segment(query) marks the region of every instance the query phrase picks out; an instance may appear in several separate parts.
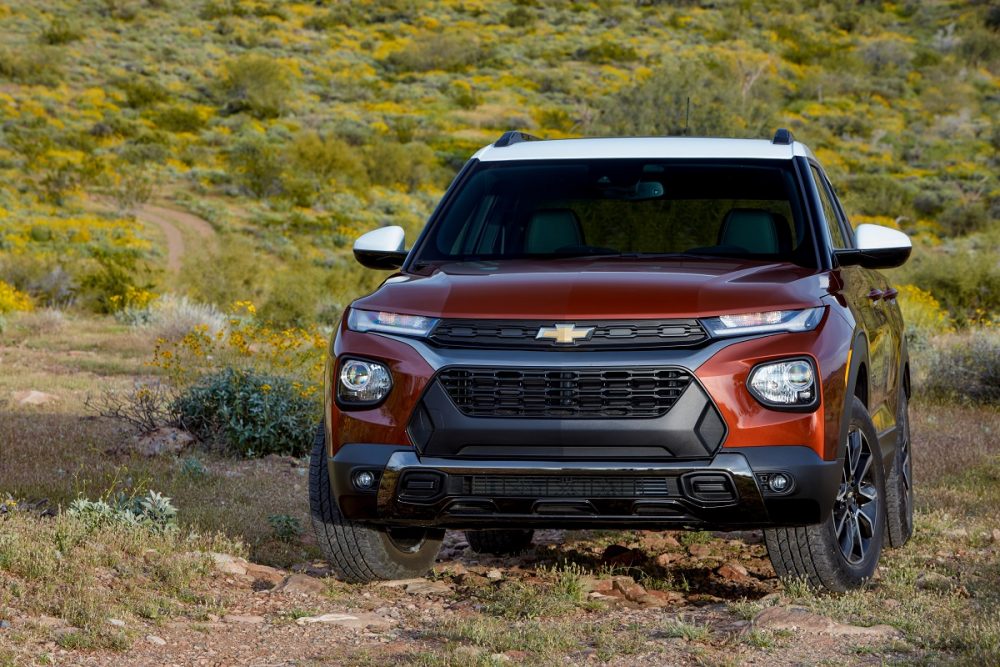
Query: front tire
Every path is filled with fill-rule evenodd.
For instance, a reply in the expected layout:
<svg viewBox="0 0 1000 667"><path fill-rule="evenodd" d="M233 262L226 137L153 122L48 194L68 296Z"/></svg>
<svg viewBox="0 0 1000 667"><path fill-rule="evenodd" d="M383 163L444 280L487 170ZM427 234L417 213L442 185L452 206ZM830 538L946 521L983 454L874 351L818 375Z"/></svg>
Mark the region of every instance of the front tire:
<svg viewBox="0 0 1000 667"><path fill-rule="evenodd" d="M325 430L321 424L318 430L311 455L309 485L312 523L320 549L338 578L348 583L365 583L375 581L421 577L432 567L441 545L445 530L438 529L390 528L372 526L345 519L331 495L325 441Z"/></svg>
<svg viewBox="0 0 1000 667"><path fill-rule="evenodd" d="M823 523L808 526L765 529L765 540L772 564L779 577L803 579L812 587L840 593L858 587L873 576L879 560L886 531L886 484L877 435L865 405L854 396L850 408L851 412L841 484L831 513Z"/></svg>
<svg viewBox="0 0 1000 667"><path fill-rule="evenodd" d="M914 528L913 512L914 508L914 497L911 443L908 412L908 400L902 385L899 390L899 413L897 417L898 433L896 452L893 468L886 477L888 534L890 546L894 548L902 547L912 535Z"/></svg>

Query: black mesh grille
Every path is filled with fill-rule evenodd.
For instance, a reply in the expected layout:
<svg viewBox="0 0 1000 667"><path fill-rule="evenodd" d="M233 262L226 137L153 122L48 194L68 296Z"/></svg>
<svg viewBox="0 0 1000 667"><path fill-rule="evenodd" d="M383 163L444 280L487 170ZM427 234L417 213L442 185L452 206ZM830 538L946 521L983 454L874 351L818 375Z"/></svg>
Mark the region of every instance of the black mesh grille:
<svg viewBox="0 0 1000 667"><path fill-rule="evenodd" d="M542 498L564 497L597 498L675 497L679 495L676 479L659 477L570 476L566 477L514 475L478 475L465 477L464 482L466 494L491 497L519 497Z"/></svg>
<svg viewBox="0 0 1000 667"><path fill-rule="evenodd" d="M554 326L557 321L445 319L440 322L430 336L431 342L441 347L459 348L508 349L553 349L578 350L611 349L657 349L697 345L707 339L707 334L696 319L669 320L587 321L566 322L581 329L594 328L588 338L571 344L558 344L551 340L536 338L541 328Z"/></svg>
<svg viewBox="0 0 1000 667"><path fill-rule="evenodd" d="M575 418L598 418L621 417L649 418L662 416L670 409L691 381L691 376L683 370L669 368L609 369L474 368L450 368L440 372L439 379L451 398L463 413L470 416L498 417Z"/></svg>

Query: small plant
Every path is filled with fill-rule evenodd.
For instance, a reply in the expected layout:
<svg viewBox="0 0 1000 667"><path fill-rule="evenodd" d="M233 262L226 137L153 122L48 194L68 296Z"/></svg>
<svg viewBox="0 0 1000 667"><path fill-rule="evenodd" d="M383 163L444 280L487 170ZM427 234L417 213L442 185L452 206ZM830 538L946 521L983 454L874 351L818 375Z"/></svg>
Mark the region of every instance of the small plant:
<svg viewBox="0 0 1000 667"><path fill-rule="evenodd" d="M272 528L275 538L281 542L290 543L299 539L303 532L303 528L299 519L286 514L268 516L268 522Z"/></svg>
<svg viewBox="0 0 1000 667"><path fill-rule="evenodd" d="M316 402L306 397L285 378L248 371L229 368L205 377L182 393L170 406L182 425L202 440L229 452L248 457L264 456L270 454L286 454L301 456L308 452L318 411Z"/></svg>
<svg viewBox="0 0 1000 667"><path fill-rule="evenodd" d="M91 530L113 527L134 528L144 528L160 532L175 530L177 510L172 504L170 499L155 491L150 491L143 497L130 497L120 494L110 503L105 500L92 501L84 498L78 498L71 503L67 513L81 520Z"/></svg>
<svg viewBox="0 0 1000 667"><path fill-rule="evenodd" d="M183 476L193 480L201 480L209 476L209 471L199 459L195 457L189 457L182 460L180 464L180 471Z"/></svg>
<svg viewBox="0 0 1000 667"><path fill-rule="evenodd" d="M246 111L258 118L271 118L280 116L287 110L289 100L293 97L295 80L294 72L285 64L273 58L262 55L248 54L225 62L219 89L224 101L224 112L230 114Z"/></svg>
<svg viewBox="0 0 1000 667"><path fill-rule="evenodd" d="M175 414L171 407L176 398L175 393L167 386L158 382L136 383L128 390L107 389L95 396L88 396L85 401L85 406L91 411L103 417L122 422L140 434L148 433L175 422Z"/></svg>
<svg viewBox="0 0 1000 667"><path fill-rule="evenodd" d="M663 624L663 632L666 637L671 638L680 638L689 641L703 641L709 637L711 633L708 627L687 622L681 617L670 619Z"/></svg>

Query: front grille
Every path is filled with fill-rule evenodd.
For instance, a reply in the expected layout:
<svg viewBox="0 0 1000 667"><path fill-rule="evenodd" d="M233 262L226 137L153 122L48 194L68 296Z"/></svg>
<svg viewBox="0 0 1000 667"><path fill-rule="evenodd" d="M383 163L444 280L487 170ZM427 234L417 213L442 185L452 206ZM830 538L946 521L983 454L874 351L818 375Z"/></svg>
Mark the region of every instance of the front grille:
<svg viewBox="0 0 1000 667"><path fill-rule="evenodd" d="M463 478L464 494L489 497L519 497L542 498L568 497L585 498L630 498L647 497L654 498L675 497L679 495L676 479L663 477L568 476L490 475L476 475Z"/></svg>
<svg viewBox="0 0 1000 667"><path fill-rule="evenodd" d="M603 369L487 368L446 368L439 374L439 380L455 404L465 415L481 417L593 418L654 418L665 415L692 381L689 372L673 368Z"/></svg>
<svg viewBox="0 0 1000 667"><path fill-rule="evenodd" d="M646 349L658 349L694 346L706 340L708 335L696 319L664 320L590 321L558 322L554 321L445 319L440 322L429 336L432 343L445 348L577 350ZM575 325L579 328L594 328L589 337L571 344L559 344L547 339L536 339L540 329L562 323Z"/></svg>

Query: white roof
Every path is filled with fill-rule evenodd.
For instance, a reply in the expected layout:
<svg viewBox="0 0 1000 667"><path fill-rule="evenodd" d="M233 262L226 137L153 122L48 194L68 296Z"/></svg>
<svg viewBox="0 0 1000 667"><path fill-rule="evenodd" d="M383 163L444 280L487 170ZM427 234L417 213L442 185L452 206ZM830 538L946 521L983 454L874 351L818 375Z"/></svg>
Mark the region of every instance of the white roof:
<svg viewBox="0 0 1000 667"><path fill-rule="evenodd" d="M525 141L498 148L491 145L485 147L472 156L482 161L534 160L591 158L640 158L690 159L699 158L774 159L790 159L796 156L812 157L812 152L803 144L794 141L791 145L775 144L767 140L680 137L639 137L635 138L595 138Z"/></svg>

